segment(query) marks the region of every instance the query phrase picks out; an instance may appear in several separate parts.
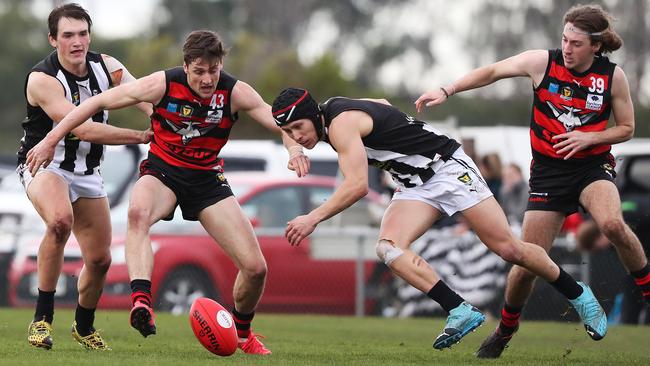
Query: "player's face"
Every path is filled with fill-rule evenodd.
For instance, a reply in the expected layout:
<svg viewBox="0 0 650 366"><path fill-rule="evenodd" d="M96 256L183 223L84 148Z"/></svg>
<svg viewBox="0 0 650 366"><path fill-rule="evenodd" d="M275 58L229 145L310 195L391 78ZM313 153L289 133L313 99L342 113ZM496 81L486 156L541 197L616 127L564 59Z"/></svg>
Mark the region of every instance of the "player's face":
<svg viewBox="0 0 650 366"><path fill-rule="evenodd" d="M221 60L203 60L202 58L198 58L190 63L189 65L184 64L184 69L187 75L187 81L192 90L198 94L201 98L209 98L214 94L219 80L219 76L223 65Z"/></svg>
<svg viewBox="0 0 650 366"><path fill-rule="evenodd" d="M308 149L312 149L316 145L318 141L318 136L314 125L312 121L308 119L301 119L292 122L284 126L282 126L282 130L287 133L288 136L298 143L304 147Z"/></svg>
<svg viewBox="0 0 650 366"><path fill-rule="evenodd" d="M86 21L72 18L62 17L58 23L58 32L54 38L51 34L48 37L50 44L57 49L59 60L65 65L72 66L85 65L87 54L90 42L90 33L88 29L88 25Z"/></svg>
<svg viewBox="0 0 650 366"><path fill-rule="evenodd" d="M562 52L565 66L570 69L580 72L586 71L592 64L594 56L600 47L599 43L592 44L588 35L576 32L571 28L575 28L572 23L567 23L564 28L562 39Z"/></svg>

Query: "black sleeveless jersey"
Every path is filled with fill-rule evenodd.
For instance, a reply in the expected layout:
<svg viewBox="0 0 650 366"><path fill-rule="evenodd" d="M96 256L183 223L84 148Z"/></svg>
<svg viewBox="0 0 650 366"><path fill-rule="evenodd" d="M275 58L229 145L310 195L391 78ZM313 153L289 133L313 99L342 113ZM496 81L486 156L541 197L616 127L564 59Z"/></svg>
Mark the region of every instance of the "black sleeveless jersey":
<svg viewBox="0 0 650 366"><path fill-rule="evenodd" d="M397 184L406 188L418 186L429 180L435 173L435 169L439 166L438 161L447 161L460 145L457 141L446 136L429 125L405 114L392 106L367 100L351 99L340 97L334 97L320 105L324 116L324 140L329 143L328 129L333 119L343 112L351 110L358 110L366 113L373 119L373 130L362 139L366 152L369 164L389 172Z"/></svg>
<svg viewBox="0 0 650 366"><path fill-rule="evenodd" d="M64 89L66 98L75 105L79 105L83 101L108 89L112 86L111 78L100 53L88 52L86 59L88 74L84 77L78 77L65 70L59 63L56 50L32 68L30 72L42 72L55 78L60 82ZM81 141L71 133L57 144L51 164L65 170L79 174L91 175L103 159L104 145ZM40 107L30 105L26 100L27 108L27 116L22 123L24 133L18 153L18 164L25 163L27 152L45 137L45 135L57 124ZM107 123L108 117L108 111L102 111L92 116L92 121L100 123ZM26 93L28 74L25 83L25 98L27 99Z"/></svg>

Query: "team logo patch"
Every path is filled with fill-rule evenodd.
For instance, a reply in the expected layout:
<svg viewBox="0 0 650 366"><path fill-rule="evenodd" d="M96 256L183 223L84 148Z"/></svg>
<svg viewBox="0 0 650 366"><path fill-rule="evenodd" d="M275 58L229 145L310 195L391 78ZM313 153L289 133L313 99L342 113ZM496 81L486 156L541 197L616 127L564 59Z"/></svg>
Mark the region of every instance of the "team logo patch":
<svg viewBox="0 0 650 366"><path fill-rule="evenodd" d="M218 181L223 182L227 181L226 180L226 179L223 173L217 173L216 177Z"/></svg>
<svg viewBox="0 0 650 366"><path fill-rule="evenodd" d="M191 116L193 112L193 108L190 106L184 105L181 107L181 111L180 113L183 117L187 117Z"/></svg>
<svg viewBox="0 0 650 366"><path fill-rule="evenodd" d="M72 95L72 103L77 106L80 104L80 97L79 92L74 92Z"/></svg>
<svg viewBox="0 0 650 366"><path fill-rule="evenodd" d="M376 168L383 170L390 170L391 164L391 162L389 161L372 161L370 165Z"/></svg>
<svg viewBox="0 0 650 366"><path fill-rule="evenodd" d="M206 123L218 124L221 120L223 115L223 111L221 110L210 110L212 111L208 111L205 120Z"/></svg>
<svg viewBox="0 0 650 366"><path fill-rule="evenodd" d="M70 132L66 137L66 140L71 141L78 141L80 140L77 136Z"/></svg>
<svg viewBox="0 0 650 366"><path fill-rule="evenodd" d="M561 88L560 93L561 98L568 101L569 100L571 100L574 93L572 89L569 87L565 86Z"/></svg>
<svg viewBox="0 0 650 366"><path fill-rule="evenodd" d="M611 164L607 163L606 163L601 166L604 170L612 179L616 177L615 169L614 168Z"/></svg>
<svg viewBox="0 0 650 366"><path fill-rule="evenodd" d="M558 122L562 123L567 132L573 131L576 127L582 126L590 122L593 118L597 116L597 112L586 112L581 109L570 106L556 106L548 100L546 103Z"/></svg>
<svg viewBox="0 0 650 366"><path fill-rule="evenodd" d="M168 111L172 113L176 113L178 109L178 105L175 103L168 103L167 108L166 107L167 111Z"/></svg>
<svg viewBox="0 0 650 366"><path fill-rule="evenodd" d="M603 103L603 95L588 94L586 99L585 106L586 109L595 110L601 110Z"/></svg>
<svg viewBox="0 0 650 366"><path fill-rule="evenodd" d="M467 172L464 173L458 177L457 178L458 180L467 185L471 185L473 182L472 178L471 178Z"/></svg>
<svg viewBox="0 0 650 366"><path fill-rule="evenodd" d="M559 89L559 85L555 83L550 83L549 86L548 91L551 93L553 93L557 94Z"/></svg>

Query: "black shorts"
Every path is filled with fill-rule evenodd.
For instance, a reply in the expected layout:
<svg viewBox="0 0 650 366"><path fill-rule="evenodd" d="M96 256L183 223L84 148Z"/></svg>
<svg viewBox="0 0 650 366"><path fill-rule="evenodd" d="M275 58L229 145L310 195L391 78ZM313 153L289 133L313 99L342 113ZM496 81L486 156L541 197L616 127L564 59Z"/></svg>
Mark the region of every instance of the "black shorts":
<svg viewBox="0 0 650 366"><path fill-rule="evenodd" d="M577 212L580 206L579 199L581 192L590 184L599 180L607 180L613 182L616 176L614 157L610 154L606 154L598 158L579 164L567 164L563 166L546 162L542 159L535 158L531 164L529 186L530 184L530 193L526 211L533 210L563 212L567 215Z"/></svg>
<svg viewBox="0 0 650 366"><path fill-rule="evenodd" d="M177 199L177 204L181 209L184 220L197 221L200 211L228 197L233 196L232 191L221 169L217 170L198 170L171 166L158 157L150 153L147 159L143 160L140 165L140 177L148 175L154 176L159 180L167 187L173 191ZM163 219L168 221L172 219L175 214L173 209L168 216Z"/></svg>

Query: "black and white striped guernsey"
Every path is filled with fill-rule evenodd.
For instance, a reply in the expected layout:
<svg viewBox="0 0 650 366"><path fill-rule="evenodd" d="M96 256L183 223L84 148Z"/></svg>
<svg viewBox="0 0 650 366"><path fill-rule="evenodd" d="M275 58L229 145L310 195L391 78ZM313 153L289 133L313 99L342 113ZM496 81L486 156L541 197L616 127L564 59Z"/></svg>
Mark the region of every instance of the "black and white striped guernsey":
<svg viewBox="0 0 650 366"><path fill-rule="evenodd" d="M32 68L30 72L42 72L55 78L60 82L64 89L66 98L74 105L78 105L86 99L109 89L112 85L110 75L100 53L88 52L86 59L88 74L84 77L78 77L65 70L59 63L56 50ZM93 174L103 158L104 145L81 141L71 133L57 144L52 164L64 170L85 175ZM22 123L24 133L18 153L18 164L24 163L28 151L44 138L47 133L55 126L55 122L45 113L41 107L31 105L27 102L27 116ZM108 117L108 111L102 111L92 116L92 122L107 123ZM26 94L27 81L25 81L25 98Z"/></svg>
<svg viewBox="0 0 650 366"><path fill-rule="evenodd" d="M448 137L427 124L403 113L395 107L367 100L352 99L341 97L333 97L320 105L324 118L324 140L329 143L328 129L333 119L343 112L351 110L358 110L366 113L373 119L373 130L362 139L366 152L369 164L389 172L398 185L409 188L421 185L428 180L435 174L435 170L455 152L461 146L458 142Z"/></svg>

